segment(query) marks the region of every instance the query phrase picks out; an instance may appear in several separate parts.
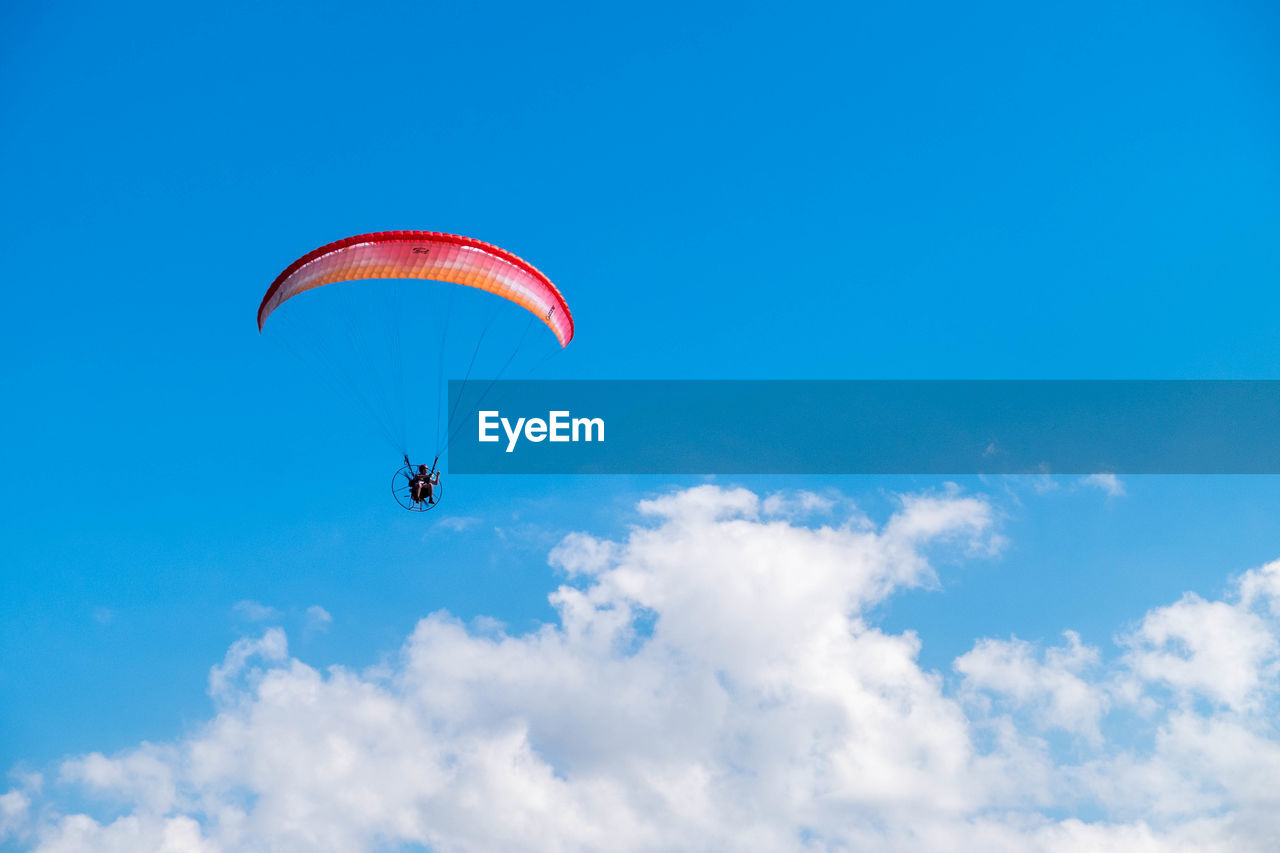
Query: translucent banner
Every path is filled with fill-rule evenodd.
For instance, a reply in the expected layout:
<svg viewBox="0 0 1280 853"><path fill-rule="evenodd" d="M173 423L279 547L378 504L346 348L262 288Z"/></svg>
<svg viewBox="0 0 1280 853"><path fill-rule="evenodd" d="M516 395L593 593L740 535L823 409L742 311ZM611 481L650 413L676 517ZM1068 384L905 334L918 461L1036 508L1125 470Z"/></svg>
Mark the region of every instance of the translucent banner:
<svg viewBox="0 0 1280 853"><path fill-rule="evenodd" d="M473 474L1083 474L1280 474L1280 381L512 381L474 381L450 383L449 473Z"/></svg>

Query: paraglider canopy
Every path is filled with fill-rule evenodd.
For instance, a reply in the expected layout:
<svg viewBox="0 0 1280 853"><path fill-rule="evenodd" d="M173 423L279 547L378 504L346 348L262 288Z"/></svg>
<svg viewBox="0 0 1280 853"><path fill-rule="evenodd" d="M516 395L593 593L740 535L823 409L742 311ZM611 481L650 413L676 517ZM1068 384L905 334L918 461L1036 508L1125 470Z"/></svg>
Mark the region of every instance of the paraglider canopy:
<svg viewBox="0 0 1280 853"><path fill-rule="evenodd" d="M420 279L448 282L488 291L524 307L542 320L556 336L562 348L568 345L574 334L573 318L562 295L547 277L523 259L496 246L467 237L439 232L417 231L391 231L358 235L325 245L296 260L277 277L265 294L257 314L259 332L272 312L284 302L302 292L331 283L378 278Z"/></svg>

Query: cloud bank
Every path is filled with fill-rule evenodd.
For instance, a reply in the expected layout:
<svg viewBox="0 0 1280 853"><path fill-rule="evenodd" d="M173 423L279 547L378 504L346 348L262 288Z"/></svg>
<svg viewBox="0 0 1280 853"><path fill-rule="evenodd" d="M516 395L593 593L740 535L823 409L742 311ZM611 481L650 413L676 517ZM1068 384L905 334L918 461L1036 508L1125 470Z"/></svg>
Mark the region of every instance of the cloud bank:
<svg viewBox="0 0 1280 853"><path fill-rule="evenodd" d="M922 669L916 635L883 632L863 616L898 589L935 583L932 554L987 555L1001 545L989 503L954 491L903 496L893 517L877 527L860 515L836 519L829 501L703 486L640 503L641 522L620 542L570 534L550 554L567 579L551 596L559 621L523 636L470 629L444 612L424 617L392 661L365 671L314 668L293 657L279 628L237 642L209 675L216 715L185 740L69 759L49 780L28 779L0 797L0 833L40 853L437 850L1098 851L1265 850L1280 836L1280 738L1275 729L1280 562L1246 573L1223 601L1187 597L1139 617L1107 656L1068 631L1061 644L1046 648L1015 639L982 638L944 674ZM65 805L71 795L98 805L78 810ZM806 509L822 517L823 525L804 524Z"/></svg>

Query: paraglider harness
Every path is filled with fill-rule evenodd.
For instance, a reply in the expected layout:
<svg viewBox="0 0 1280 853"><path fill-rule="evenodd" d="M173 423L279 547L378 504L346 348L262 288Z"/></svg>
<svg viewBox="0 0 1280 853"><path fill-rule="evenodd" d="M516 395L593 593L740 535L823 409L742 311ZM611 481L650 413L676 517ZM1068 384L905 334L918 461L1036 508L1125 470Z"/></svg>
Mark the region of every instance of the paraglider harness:
<svg viewBox="0 0 1280 853"><path fill-rule="evenodd" d="M401 506L409 511L424 512L437 505L439 501L439 476L437 469L439 457L435 458L429 471L424 470L426 466L418 466L416 472L406 453L404 457L404 465L393 477L393 495Z"/></svg>

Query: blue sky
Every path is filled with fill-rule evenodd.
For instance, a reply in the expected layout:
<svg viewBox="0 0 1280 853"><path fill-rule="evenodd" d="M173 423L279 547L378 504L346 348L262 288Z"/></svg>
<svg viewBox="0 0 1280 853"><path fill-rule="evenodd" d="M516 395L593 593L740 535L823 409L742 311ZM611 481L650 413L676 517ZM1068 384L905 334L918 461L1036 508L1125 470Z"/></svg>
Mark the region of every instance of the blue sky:
<svg viewBox="0 0 1280 853"><path fill-rule="evenodd" d="M293 654L315 666L368 666L393 653L428 612L501 620L516 635L558 617L546 597L564 578L546 557L569 531L624 538L640 500L704 481L666 478L459 478L450 482L446 516L413 517L390 506L383 483L395 463L369 423L257 335L252 316L277 271L311 247L355 233L404 228L450 231L489 240L532 260L562 288L577 318L577 339L540 374L558 378L1280 378L1277 334L1280 202L1278 16L1263 3L877 4L650 4L637 9L581 4L323 4L114 5L50 2L0 11L0 219L9 307L0 318L5 486L0 496L0 767L47 773L64 757L178 738L212 716L207 675L235 640L284 625ZM934 589L905 589L871 611L885 630L921 636L920 665L943 672L981 636L1054 641L1068 627L1096 646L1189 590L1212 600L1240 573L1280 556L1280 483L1271 477L1126 479L1122 496L1064 481L1048 492L1029 480L960 483L991 501L1005 545L992 555L943 560ZM895 512L895 493L943 489L934 479L828 478L715 480L717 485L844 494L881 525ZM264 624L233 608L244 600L276 609ZM301 495L298 473L319 470L321 487ZM332 626L305 626L310 606L332 614Z"/></svg>

